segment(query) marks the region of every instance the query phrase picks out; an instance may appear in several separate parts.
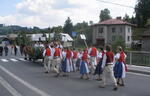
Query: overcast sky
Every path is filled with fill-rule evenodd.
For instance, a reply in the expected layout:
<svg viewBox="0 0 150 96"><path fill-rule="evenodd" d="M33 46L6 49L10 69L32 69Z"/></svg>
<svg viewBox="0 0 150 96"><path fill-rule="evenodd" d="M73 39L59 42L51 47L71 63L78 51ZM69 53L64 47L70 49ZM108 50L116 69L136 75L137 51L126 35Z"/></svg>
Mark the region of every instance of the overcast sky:
<svg viewBox="0 0 150 96"><path fill-rule="evenodd" d="M76 24L77 22L88 21L86 22L92 21L96 24L99 20L99 14L101 9L107 8L110 10L111 14L112 17L115 18L118 16L124 16L126 13L131 16L134 15L134 9L120 6L115 5L101 2L101 0L0 0L0 24L13 25L17 25L30 27L37 26L41 28L45 28L50 26L54 26L63 25L68 16L69 17L70 17L73 23ZM138 0L102 0L125 5L134 7L137 1Z"/></svg>

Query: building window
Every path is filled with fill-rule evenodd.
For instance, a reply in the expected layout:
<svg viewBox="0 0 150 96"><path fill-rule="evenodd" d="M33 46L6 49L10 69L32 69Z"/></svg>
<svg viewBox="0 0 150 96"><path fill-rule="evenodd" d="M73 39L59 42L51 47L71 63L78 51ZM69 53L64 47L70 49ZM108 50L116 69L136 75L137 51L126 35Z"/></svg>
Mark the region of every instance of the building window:
<svg viewBox="0 0 150 96"><path fill-rule="evenodd" d="M127 37L128 42L130 42L130 36Z"/></svg>
<svg viewBox="0 0 150 96"><path fill-rule="evenodd" d="M104 31L104 29L103 28L99 28L98 32L98 36L102 36L102 35Z"/></svg>
<svg viewBox="0 0 150 96"><path fill-rule="evenodd" d="M112 33L115 33L116 32L116 28L112 28Z"/></svg>
<svg viewBox="0 0 150 96"><path fill-rule="evenodd" d="M132 32L131 31L131 28L128 28L128 33Z"/></svg>
<svg viewBox="0 0 150 96"><path fill-rule="evenodd" d="M120 28L120 32L121 34L123 30L121 26Z"/></svg>
<svg viewBox="0 0 150 96"><path fill-rule="evenodd" d="M116 40L116 36L112 36L112 41L115 41Z"/></svg>

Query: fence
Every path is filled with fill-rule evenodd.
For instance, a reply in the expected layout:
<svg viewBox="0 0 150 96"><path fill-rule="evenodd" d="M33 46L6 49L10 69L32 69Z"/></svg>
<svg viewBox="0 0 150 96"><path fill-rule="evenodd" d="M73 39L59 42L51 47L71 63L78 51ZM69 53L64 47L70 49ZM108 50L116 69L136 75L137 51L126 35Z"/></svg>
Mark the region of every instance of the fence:
<svg viewBox="0 0 150 96"><path fill-rule="evenodd" d="M150 52L134 51L128 51L127 53L126 51L127 58L126 59L126 63L132 65L145 66L149 66L150 68Z"/></svg>

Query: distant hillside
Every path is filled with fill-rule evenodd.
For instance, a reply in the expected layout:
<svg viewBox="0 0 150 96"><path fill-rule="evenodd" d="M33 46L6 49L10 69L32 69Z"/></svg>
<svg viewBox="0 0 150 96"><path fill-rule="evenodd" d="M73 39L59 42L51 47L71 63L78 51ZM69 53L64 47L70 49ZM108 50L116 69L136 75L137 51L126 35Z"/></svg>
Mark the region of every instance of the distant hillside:
<svg viewBox="0 0 150 96"><path fill-rule="evenodd" d="M23 31L29 33L33 33L31 32L39 31L37 32L41 31L41 29L37 27L31 28L18 26L17 25L5 26L2 24L0 24L0 35L4 35L12 33L16 33L17 35L18 32L22 32Z"/></svg>

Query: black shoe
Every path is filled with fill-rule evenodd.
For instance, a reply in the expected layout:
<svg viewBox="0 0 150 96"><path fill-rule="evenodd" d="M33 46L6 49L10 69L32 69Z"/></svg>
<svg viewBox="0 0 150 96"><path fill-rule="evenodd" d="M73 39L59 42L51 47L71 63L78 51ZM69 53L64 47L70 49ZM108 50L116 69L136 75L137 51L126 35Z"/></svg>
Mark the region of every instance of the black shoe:
<svg viewBox="0 0 150 96"><path fill-rule="evenodd" d="M83 76L81 76L80 79L83 79Z"/></svg>
<svg viewBox="0 0 150 96"><path fill-rule="evenodd" d="M91 78L87 77L86 80L89 80Z"/></svg>
<svg viewBox="0 0 150 96"><path fill-rule="evenodd" d="M50 72L46 71L45 74L46 72L46 74Z"/></svg>
<svg viewBox="0 0 150 96"><path fill-rule="evenodd" d="M64 74L63 77L67 77L68 76Z"/></svg>
<svg viewBox="0 0 150 96"><path fill-rule="evenodd" d="M116 87L114 87L113 90L116 91L119 89Z"/></svg>
<svg viewBox="0 0 150 96"><path fill-rule="evenodd" d="M59 74L58 72L57 75L54 76L57 77L59 76Z"/></svg>
<svg viewBox="0 0 150 96"><path fill-rule="evenodd" d="M126 86L123 84L119 84L119 86Z"/></svg>

